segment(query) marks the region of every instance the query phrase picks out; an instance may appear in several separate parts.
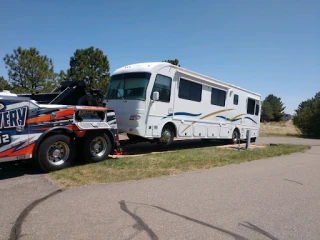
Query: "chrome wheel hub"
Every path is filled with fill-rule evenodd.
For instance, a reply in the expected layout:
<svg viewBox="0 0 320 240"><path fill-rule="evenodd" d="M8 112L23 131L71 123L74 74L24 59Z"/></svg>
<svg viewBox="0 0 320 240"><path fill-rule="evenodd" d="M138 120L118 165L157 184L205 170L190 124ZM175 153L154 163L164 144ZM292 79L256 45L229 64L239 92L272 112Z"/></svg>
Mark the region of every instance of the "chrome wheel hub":
<svg viewBox="0 0 320 240"><path fill-rule="evenodd" d="M106 140L102 137L97 137L93 139L90 145L90 151L93 156L97 156L99 157L104 155L107 150L107 144Z"/></svg>
<svg viewBox="0 0 320 240"><path fill-rule="evenodd" d="M165 129L162 133L161 140L164 142L168 142L171 138L171 132L170 131L166 129L166 131Z"/></svg>
<svg viewBox="0 0 320 240"><path fill-rule="evenodd" d="M52 154L54 158L58 158L60 156L61 152L59 149L55 149Z"/></svg>
<svg viewBox="0 0 320 240"><path fill-rule="evenodd" d="M60 165L67 161L70 154L70 150L68 145L64 142L59 141L54 143L48 148L47 153L47 160L53 164L54 165Z"/></svg>
<svg viewBox="0 0 320 240"><path fill-rule="evenodd" d="M233 135L233 142L236 143L238 142L238 136L237 132L234 132Z"/></svg>

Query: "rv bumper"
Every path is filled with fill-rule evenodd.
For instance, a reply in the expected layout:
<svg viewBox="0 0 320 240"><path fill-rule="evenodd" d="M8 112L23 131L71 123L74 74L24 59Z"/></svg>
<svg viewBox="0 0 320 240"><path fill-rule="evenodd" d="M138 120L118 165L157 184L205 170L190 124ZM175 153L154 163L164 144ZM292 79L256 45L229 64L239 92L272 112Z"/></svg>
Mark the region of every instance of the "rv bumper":
<svg viewBox="0 0 320 240"><path fill-rule="evenodd" d="M143 132L141 128L133 126L128 126L118 125L118 131L121 132L137 135L140 135L142 136L146 133L144 132Z"/></svg>

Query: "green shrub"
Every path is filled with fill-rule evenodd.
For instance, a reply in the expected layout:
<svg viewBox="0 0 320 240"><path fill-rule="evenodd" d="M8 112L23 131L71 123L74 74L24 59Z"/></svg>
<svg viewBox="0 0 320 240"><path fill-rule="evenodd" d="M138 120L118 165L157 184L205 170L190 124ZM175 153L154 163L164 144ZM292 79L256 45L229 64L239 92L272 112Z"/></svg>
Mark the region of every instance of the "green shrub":
<svg viewBox="0 0 320 240"><path fill-rule="evenodd" d="M295 110L296 112L295 116L293 118L293 124L300 129L303 135L310 137L320 138L320 92L319 92L312 98L307 100L300 103L297 110Z"/></svg>

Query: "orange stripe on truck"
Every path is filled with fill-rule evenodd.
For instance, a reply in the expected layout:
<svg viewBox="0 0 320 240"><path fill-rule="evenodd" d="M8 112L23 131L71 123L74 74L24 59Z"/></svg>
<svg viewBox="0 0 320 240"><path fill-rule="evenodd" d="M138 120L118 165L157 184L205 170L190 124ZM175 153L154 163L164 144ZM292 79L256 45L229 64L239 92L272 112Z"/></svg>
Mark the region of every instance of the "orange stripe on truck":
<svg viewBox="0 0 320 240"><path fill-rule="evenodd" d="M40 116L33 118L28 119L27 122L28 123L33 123L44 122L51 121L51 114L45 114L47 115ZM58 120L63 117L74 114L74 110L72 109L66 109L68 110L64 110L56 112L56 120Z"/></svg>
<svg viewBox="0 0 320 240"><path fill-rule="evenodd" d="M9 149L5 151L0 153L0 157L6 157L10 155L14 150L16 148L12 148L10 149Z"/></svg>
<svg viewBox="0 0 320 240"><path fill-rule="evenodd" d="M32 144L27 146L17 151L13 152L14 153L7 155L10 156L14 156L27 155L32 154L35 144L35 143Z"/></svg>

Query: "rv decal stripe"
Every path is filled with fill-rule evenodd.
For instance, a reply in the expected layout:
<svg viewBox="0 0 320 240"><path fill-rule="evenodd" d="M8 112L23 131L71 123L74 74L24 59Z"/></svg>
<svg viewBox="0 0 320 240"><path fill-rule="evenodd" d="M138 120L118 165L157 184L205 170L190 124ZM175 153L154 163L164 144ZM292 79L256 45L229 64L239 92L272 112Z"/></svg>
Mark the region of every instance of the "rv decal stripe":
<svg viewBox="0 0 320 240"><path fill-rule="evenodd" d="M164 117L163 118L163 119L169 117L174 116L172 115L181 116L189 116L196 117L201 115L203 113L195 114L187 112L174 112L176 113L171 113Z"/></svg>
<svg viewBox="0 0 320 240"><path fill-rule="evenodd" d="M214 112L213 112L202 117L199 119L204 119L213 115L223 112L233 110L235 109L223 109L225 110L221 110Z"/></svg>
<svg viewBox="0 0 320 240"><path fill-rule="evenodd" d="M216 117L221 118L231 122L234 122L239 120L242 118L238 118L234 119L235 118L230 119L226 117L222 116L218 116Z"/></svg>
<svg viewBox="0 0 320 240"><path fill-rule="evenodd" d="M244 115L246 114L240 114L230 119L231 120L237 119L235 118L241 119L237 117L239 117Z"/></svg>
<svg viewBox="0 0 320 240"><path fill-rule="evenodd" d="M216 117L221 118L231 122L234 122L239 120L242 118L235 118L243 115L244 115L246 114L242 114L240 115L239 115L235 117L230 119L223 116L218 116ZM250 120L257 124L257 122L253 120L253 119L249 117L245 117L245 118Z"/></svg>
<svg viewBox="0 0 320 240"><path fill-rule="evenodd" d="M250 120L257 124L257 122L251 118L249 117L245 117L245 118Z"/></svg>
<svg viewBox="0 0 320 240"><path fill-rule="evenodd" d="M200 119L204 119L213 115L223 112L233 110L235 109L224 109L222 110L216 111L208 114L201 117ZM193 122L183 130L182 133L187 130L190 126L194 124L196 122Z"/></svg>
<svg viewBox="0 0 320 240"><path fill-rule="evenodd" d="M201 114L202 113L196 114L194 114L186 112L177 112L175 113L174 114L174 115L178 115L193 116L200 116ZM168 116L172 115L173 114L169 114Z"/></svg>

